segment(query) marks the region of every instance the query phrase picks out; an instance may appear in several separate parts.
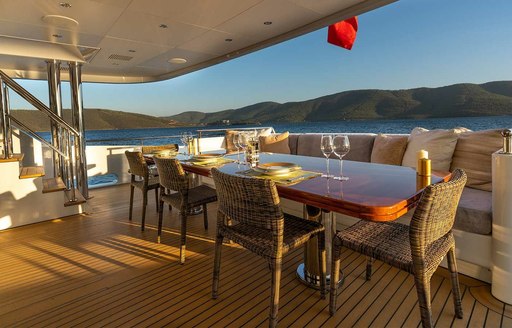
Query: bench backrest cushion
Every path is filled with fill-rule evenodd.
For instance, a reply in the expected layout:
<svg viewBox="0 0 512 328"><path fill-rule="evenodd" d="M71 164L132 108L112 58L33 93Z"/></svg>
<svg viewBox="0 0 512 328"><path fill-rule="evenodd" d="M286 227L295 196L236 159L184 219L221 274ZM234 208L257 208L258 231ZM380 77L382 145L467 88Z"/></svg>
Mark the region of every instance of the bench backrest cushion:
<svg viewBox="0 0 512 328"><path fill-rule="evenodd" d="M265 152L279 153L286 154L290 154L289 142L288 140L289 136L289 132L285 132L280 134L273 134L266 136L259 136L260 151Z"/></svg>
<svg viewBox="0 0 512 328"><path fill-rule="evenodd" d="M350 152L343 158L347 160L366 162L370 162L370 159L374 141L376 134L347 134L350 142ZM321 151L320 146L321 138L322 134L302 134L298 136L296 154L298 155L320 157L324 157ZM336 158L335 155L331 155L331 158Z"/></svg>
<svg viewBox="0 0 512 328"><path fill-rule="evenodd" d="M494 130L488 130L460 133L451 164L451 170L457 168L461 168L466 171L468 178L466 186L477 189L487 191L492 191L492 154L502 148L503 139L500 133L501 130L496 129Z"/></svg>
<svg viewBox="0 0 512 328"><path fill-rule="evenodd" d="M396 135L392 136L390 135L378 134L375 139L371 155L371 162L375 163L393 165L401 165L402 161L407 145L408 139L408 135Z"/></svg>
<svg viewBox="0 0 512 328"><path fill-rule="evenodd" d="M417 152L420 150L427 150L432 163L432 170L449 171L452 158L457 143L458 135L456 129L443 130L445 129L429 130L419 127L413 129L409 137L407 147L402 162L402 166L407 166L415 168L417 165Z"/></svg>

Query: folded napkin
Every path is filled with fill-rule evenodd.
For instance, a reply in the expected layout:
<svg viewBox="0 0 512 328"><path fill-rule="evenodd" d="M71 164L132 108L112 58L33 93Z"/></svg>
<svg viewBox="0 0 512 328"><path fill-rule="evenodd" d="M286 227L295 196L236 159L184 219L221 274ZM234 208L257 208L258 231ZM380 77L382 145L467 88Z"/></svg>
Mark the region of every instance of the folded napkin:
<svg viewBox="0 0 512 328"><path fill-rule="evenodd" d="M309 171L302 170L302 169L291 171L290 173L283 175L267 175L263 173L250 169L245 171L237 172L237 174L259 178L270 179L279 184L290 185L297 183L301 181L313 178L321 175L321 173Z"/></svg>

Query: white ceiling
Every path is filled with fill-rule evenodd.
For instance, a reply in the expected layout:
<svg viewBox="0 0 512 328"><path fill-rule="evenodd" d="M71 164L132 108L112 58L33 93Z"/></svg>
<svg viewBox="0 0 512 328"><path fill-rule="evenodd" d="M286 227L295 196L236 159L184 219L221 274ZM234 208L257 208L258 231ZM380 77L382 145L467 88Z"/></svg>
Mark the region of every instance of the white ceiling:
<svg viewBox="0 0 512 328"><path fill-rule="evenodd" d="M65 0L61 1L45 0L0 0L0 69L12 77L38 79L46 79L46 68L45 59L84 61L82 80L87 81L125 83L144 82L168 79L228 60L318 29L340 20L372 10L395 0L151 0ZM46 23L42 18L46 15L59 15L75 19L79 25L64 23ZM172 64L167 61L175 57L187 59L185 64ZM83 53L69 50L79 46ZM85 49L92 54L83 57ZM72 6L67 8L61 3L67 3ZM68 78L63 71L63 79ZM272 24L264 25L269 20Z"/></svg>

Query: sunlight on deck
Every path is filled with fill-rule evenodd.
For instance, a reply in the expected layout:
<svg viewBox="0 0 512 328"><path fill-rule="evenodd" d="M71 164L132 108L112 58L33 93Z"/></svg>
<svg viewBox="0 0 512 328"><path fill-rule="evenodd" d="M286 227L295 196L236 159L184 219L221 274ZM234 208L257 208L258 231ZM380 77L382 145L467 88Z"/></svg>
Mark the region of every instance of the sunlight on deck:
<svg viewBox="0 0 512 328"><path fill-rule="evenodd" d="M219 298L215 301L210 298L213 260L215 216L216 205L210 207L210 231L204 231L201 215L190 217L187 241L187 259L185 265L179 265L179 220L175 210L170 216L168 208L164 212L164 228L161 244L157 243L156 225L157 217L153 199L150 195L147 217L148 223L147 230L141 233L139 222L141 198L136 196L133 222L128 221L128 201L129 191L126 185L95 190L90 213L4 231L0 235L1 253L0 310L1 326L185 326L246 327L267 326L270 276L266 262L235 244L226 244L223 248ZM377 261L372 281L364 281L365 257L347 250L342 253L342 266L346 279L338 297L338 312L332 317L328 316L328 300L321 300L318 292L303 285L295 277L296 266L302 262L302 250L297 250L284 258L279 317L279 326L331 327L336 325L349 326L418 326L420 319L414 282L410 275ZM437 326L512 326L512 306L503 304L491 297L488 284L462 276L461 285L464 319L455 319L448 276L445 270L440 270L432 279L433 315Z"/></svg>

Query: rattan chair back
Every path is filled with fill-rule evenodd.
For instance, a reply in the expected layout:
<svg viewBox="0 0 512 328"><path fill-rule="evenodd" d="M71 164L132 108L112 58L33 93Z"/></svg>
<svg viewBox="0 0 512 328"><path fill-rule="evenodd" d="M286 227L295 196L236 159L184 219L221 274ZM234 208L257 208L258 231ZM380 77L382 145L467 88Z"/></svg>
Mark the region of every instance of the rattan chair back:
<svg viewBox="0 0 512 328"><path fill-rule="evenodd" d="M148 179L149 173L148 168L144 158L141 152L137 151L131 152L126 150L125 154L126 156L128 161L131 174L143 177L144 179Z"/></svg>
<svg viewBox="0 0 512 328"><path fill-rule="evenodd" d="M188 177L182 167L178 159L172 158L167 158L155 156L153 158L157 167L158 172L161 186L166 189L177 191L183 194L187 193L189 187L188 182Z"/></svg>
<svg viewBox="0 0 512 328"><path fill-rule="evenodd" d="M142 149L142 153L145 154L149 154L153 153L157 151L165 150L174 151L178 151L179 147L178 144L165 144L167 145L149 146L143 146Z"/></svg>
<svg viewBox="0 0 512 328"><path fill-rule="evenodd" d="M412 254L413 258L423 258L425 254L426 249L434 242L450 233L454 223L456 212L461 195L467 179L466 173L463 170L457 169L453 171L451 178L448 182L430 185L425 188L410 224L409 233Z"/></svg>
<svg viewBox="0 0 512 328"><path fill-rule="evenodd" d="M214 168L212 174L216 187L218 198L218 211L231 220L260 228L272 230L273 234L281 235L284 223L283 214L280 205L280 201L274 181L266 179L259 179L225 174Z"/></svg>

